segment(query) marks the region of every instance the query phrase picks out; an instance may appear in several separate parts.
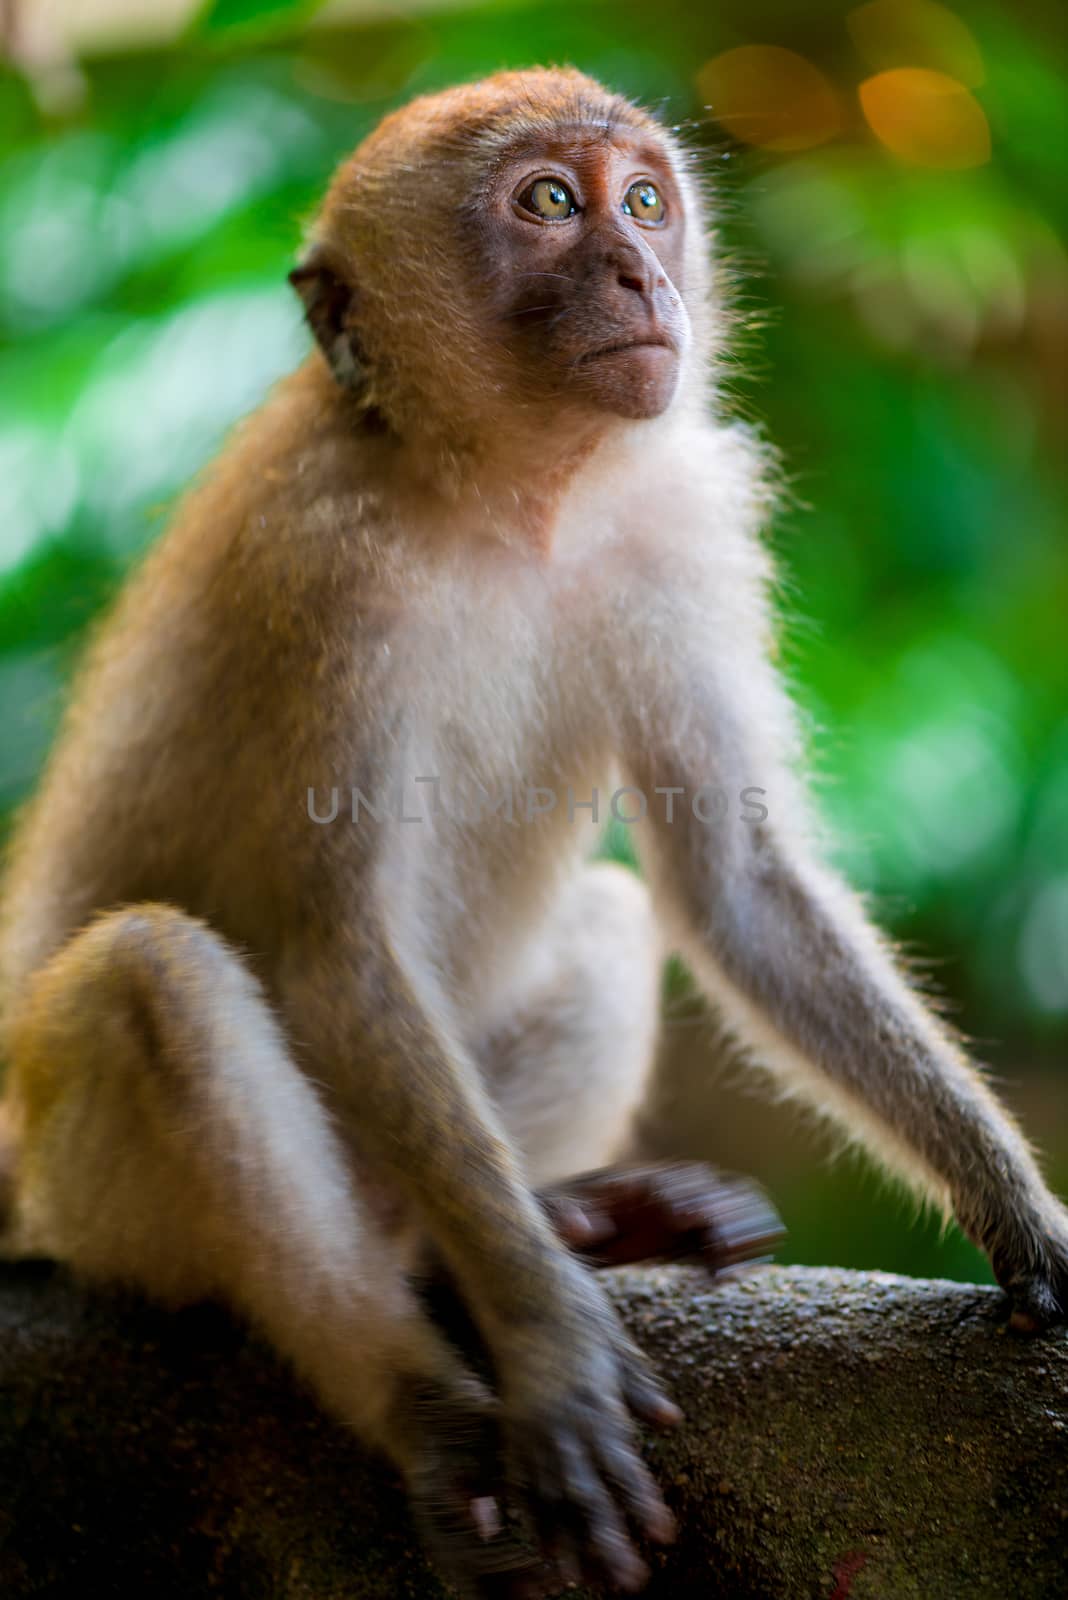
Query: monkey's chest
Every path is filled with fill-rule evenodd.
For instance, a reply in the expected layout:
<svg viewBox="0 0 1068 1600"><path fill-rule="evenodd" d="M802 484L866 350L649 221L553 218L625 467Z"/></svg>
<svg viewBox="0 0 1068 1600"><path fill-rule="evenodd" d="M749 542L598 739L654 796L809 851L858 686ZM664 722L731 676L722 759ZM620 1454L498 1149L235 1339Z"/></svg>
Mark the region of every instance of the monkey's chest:
<svg viewBox="0 0 1068 1600"><path fill-rule="evenodd" d="M504 974L531 927L538 923L570 863L591 852L607 820L613 789L612 751L599 697L557 629L552 609L535 601L529 609L502 602L481 608L457 601L446 615L422 620L418 656L400 645L390 717L396 732L386 748L385 794L389 819L382 828L378 886L413 937L449 966L451 980L461 991L477 969L485 986L493 972Z"/></svg>

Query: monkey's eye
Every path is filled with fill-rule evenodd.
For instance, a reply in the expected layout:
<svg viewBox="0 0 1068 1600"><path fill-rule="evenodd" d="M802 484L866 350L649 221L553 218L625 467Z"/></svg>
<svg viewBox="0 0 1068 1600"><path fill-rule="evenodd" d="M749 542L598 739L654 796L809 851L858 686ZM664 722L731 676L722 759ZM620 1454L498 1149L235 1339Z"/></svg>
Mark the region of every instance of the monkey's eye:
<svg viewBox="0 0 1068 1600"><path fill-rule="evenodd" d="M518 198L518 203L526 210L545 221L564 221L577 214L579 208L570 190L558 179L542 178L529 185Z"/></svg>
<svg viewBox="0 0 1068 1600"><path fill-rule="evenodd" d="M663 221L666 215L666 206L655 185L647 180L641 180L631 185L624 198L622 208L625 213L634 217L637 221L650 225L657 225Z"/></svg>

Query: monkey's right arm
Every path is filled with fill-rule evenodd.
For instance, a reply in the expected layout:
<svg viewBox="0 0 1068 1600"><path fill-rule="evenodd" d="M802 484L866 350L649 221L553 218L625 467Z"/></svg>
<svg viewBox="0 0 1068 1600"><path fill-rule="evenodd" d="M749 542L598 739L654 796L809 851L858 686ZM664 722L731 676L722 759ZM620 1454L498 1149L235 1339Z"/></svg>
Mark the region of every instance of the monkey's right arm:
<svg viewBox="0 0 1068 1600"><path fill-rule="evenodd" d="M539 1543L564 1572L585 1572L630 1590L640 1585L646 1572L628 1537L627 1518L644 1534L661 1542L671 1537L671 1516L636 1450L628 1414L655 1425L671 1425L679 1416L625 1336L598 1284L562 1246L523 1178L473 1066L449 1033L445 1010L418 990L394 955L386 932L361 942L363 960L347 963L335 947L305 952L299 977L289 981L285 1007L310 1072L330 1085L334 1112L341 1117L357 1156L386 1177L408 1199L451 1272L492 1358L502 1406L501 1423L510 1488L531 1520ZM440 1476L410 1472L413 1494L441 1495Z"/></svg>
<svg viewBox="0 0 1068 1600"><path fill-rule="evenodd" d="M737 709L707 659L687 658L685 639L677 642L675 668L686 683L701 685L698 712L690 717L685 750L662 738L658 729L682 724L681 715L639 725L631 767L646 792L670 782L677 794L694 795L711 776L740 787L759 774L769 813L762 822L702 821L685 805L653 832L652 867L700 980L753 1055L870 1149L919 1192L953 1214L966 1234L988 1254L996 1277L1012 1298L1012 1325L1024 1332L1068 1317L1068 1211L1048 1190L1022 1134L940 1020L913 989L853 895L818 858L792 814L800 805L796 787ZM747 689L767 724L776 722L780 692L769 666L753 660L748 665Z"/></svg>

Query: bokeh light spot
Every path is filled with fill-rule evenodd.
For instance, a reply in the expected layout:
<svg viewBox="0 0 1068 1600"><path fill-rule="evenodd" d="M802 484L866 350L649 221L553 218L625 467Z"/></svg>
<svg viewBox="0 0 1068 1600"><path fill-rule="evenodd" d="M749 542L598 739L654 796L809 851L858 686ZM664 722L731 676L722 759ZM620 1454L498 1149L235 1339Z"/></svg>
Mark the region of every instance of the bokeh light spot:
<svg viewBox="0 0 1068 1600"><path fill-rule="evenodd" d="M1044 884L1033 898L1023 925L1019 943L1019 961L1023 977L1035 1002L1045 1012L1064 1015L1068 1012L1068 875L1062 875Z"/></svg>
<svg viewBox="0 0 1068 1600"><path fill-rule="evenodd" d="M48 534L59 535L75 510L81 485L75 456L45 430L18 423L0 426L0 492L3 502L3 514L0 518L0 575L14 567Z"/></svg>
<svg viewBox="0 0 1068 1600"><path fill-rule="evenodd" d="M874 134L897 158L919 166L944 169L962 169L981 165L991 157L990 130L982 108L963 84L945 74L922 68L900 68L881 73L862 82L858 91L863 112Z"/></svg>
<svg viewBox="0 0 1068 1600"><path fill-rule="evenodd" d="M837 134L843 121L838 96L830 80L815 66L797 53L780 47L755 45L734 48L707 62L697 73L697 85L713 114L734 137L747 144L785 153L804 150L825 143Z"/></svg>
<svg viewBox="0 0 1068 1600"><path fill-rule="evenodd" d="M975 88L985 80L985 70L981 52L973 34L961 18L936 0L871 0L848 14L847 25L857 51L865 62L877 71L903 67L920 67L945 73L969 88Z"/></svg>

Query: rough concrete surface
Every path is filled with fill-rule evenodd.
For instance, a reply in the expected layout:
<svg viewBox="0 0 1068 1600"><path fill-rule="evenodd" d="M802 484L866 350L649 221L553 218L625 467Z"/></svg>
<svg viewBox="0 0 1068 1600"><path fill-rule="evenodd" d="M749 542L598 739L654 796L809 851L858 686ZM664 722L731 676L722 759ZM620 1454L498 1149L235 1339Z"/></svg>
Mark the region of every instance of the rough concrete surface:
<svg viewBox="0 0 1068 1600"><path fill-rule="evenodd" d="M680 1539L669 1553L652 1556L654 1600L912 1600L963 1600L974 1595L1053 1600L1068 1596L1068 1332L1025 1342L1004 1331L1002 1298L992 1289L835 1270L768 1268L714 1285L693 1269L630 1269L610 1276L611 1291L634 1335L655 1359L688 1417L678 1434L649 1443L649 1455L680 1521ZM396 1477L328 1419L260 1343L214 1307L167 1315L126 1297L84 1293L53 1268L0 1267L0 1594L7 1600L108 1596L115 1600L388 1600L444 1594L417 1551Z"/></svg>

